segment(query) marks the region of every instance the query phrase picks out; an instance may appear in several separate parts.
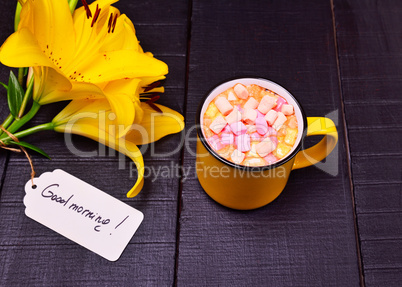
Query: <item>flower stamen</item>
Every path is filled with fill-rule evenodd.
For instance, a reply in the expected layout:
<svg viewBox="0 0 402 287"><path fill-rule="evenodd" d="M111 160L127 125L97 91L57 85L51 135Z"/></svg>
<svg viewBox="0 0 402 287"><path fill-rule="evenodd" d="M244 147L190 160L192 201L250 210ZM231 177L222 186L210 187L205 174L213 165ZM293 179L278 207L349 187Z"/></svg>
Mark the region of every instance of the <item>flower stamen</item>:
<svg viewBox="0 0 402 287"><path fill-rule="evenodd" d="M113 13L111 13L111 14L108 21L108 33L110 33L112 26L113 17Z"/></svg>
<svg viewBox="0 0 402 287"><path fill-rule="evenodd" d="M155 88L160 86L161 84L161 82L160 81L156 81L145 87L143 92L145 93Z"/></svg>
<svg viewBox="0 0 402 287"><path fill-rule="evenodd" d="M159 107L154 104L154 102L155 102L161 97L158 95L156 96L154 96L150 98L150 99L145 102L147 104L153 109L156 111L160 113L164 113L163 112Z"/></svg>
<svg viewBox="0 0 402 287"><path fill-rule="evenodd" d="M87 18L88 19L92 17L92 14L88 4L87 4L86 0L82 0L82 3L85 9Z"/></svg>
<svg viewBox="0 0 402 287"><path fill-rule="evenodd" d="M92 22L91 23L91 27L93 27L93 26L97 20L100 13L101 9L99 9L98 3L96 9Z"/></svg>
<svg viewBox="0 0 402 287"><path fill-rule="evenodd" d="M112 33L114 33L115 27L117 22L118 14L116 13L114 17L113 23L112 26Z"/></svg>

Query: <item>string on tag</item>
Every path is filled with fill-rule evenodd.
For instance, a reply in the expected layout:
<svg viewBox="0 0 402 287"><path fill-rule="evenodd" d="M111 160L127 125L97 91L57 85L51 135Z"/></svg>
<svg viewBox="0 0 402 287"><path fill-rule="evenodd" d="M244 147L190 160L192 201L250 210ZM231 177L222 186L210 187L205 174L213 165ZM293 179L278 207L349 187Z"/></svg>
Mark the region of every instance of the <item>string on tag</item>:
<svg viewBox="0 0 402 287"><path fill-rule="evenodd" d="M31 178L32 186L35 186L33 180L35 176L36 173L35 172L32 160L25 148L21 146L17 146L19 147L19 149L8 147L1 139L0 141L0 148L1 148L15 152L24 152L28 160L31 167ZM18 143L19 141L19 139L13 135L13 134L8 131L1 125L0 126L1 130L5 132L12 140Z"/></svg>

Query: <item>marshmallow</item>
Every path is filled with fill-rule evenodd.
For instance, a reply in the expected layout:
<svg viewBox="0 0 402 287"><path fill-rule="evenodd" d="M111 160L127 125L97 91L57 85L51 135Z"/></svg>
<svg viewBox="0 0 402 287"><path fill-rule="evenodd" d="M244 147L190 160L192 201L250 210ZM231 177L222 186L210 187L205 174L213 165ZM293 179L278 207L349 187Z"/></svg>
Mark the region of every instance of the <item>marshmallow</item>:
<svg viewBox="0 0 402 287"><path fill-rule="evenodd" d="M240 112L237 107L234 107L234 108L231 113L228 114L225 118L227 122L229 125L235 122L237 122L241 120L242 116Z"/></svg>
<svg viewBox="0 0 402 287"><path fill-rule="evenodd" d="M259 103L255 98L251 97L250 97L246 103L244 105L244 109L250 108L252 109L256 109L258 107Z"/></svg>
<svg viewBox="0 0 402 287"><path fill-rule="evenodd" d="M266 163L264 159L260 158L252 157L253 158L248 158L244 160L243 165L248 166L262 166L266 165Z"/></svg>
<svg viewBox="0 0 402 287"><path fill-rule="evenodd" d="M274 129L278 131L286 121L287 119L287 118L282 112L278 112L278 116L273 125L272 125Z"/></svg>
<svg viewBox="0 0 402 287"><path fill-rule="evenodd" d="M268 154L268 155L264 157L264 161L265 160L267 164L271 164L276 162L278 160L274 155L270 154Z"/></svg>
<svg viewBox="0 0 402 287"><path fill-rule="evenodd" d="M216 117L209 127L212 131L216 134L220 133L225 127L227 123L223 117L221 116L217 116L219 117Z"/></svg>
<svg viewBox="0 0 402 287"><path fill-rule="evenodd" d="M264 118L266 116L263 114L259 111L257 110L259 109L256 109L257 114L257 118L261 118L260 117Z"/></svg>
<svg viewBox="0 0 402 287"><path fill-rule="evenodd" d="M226 125L222 131L220 132L225 133L232 133L232 131L229 125Z"/></svg>
<svg viewBox="0 0 402 287"><path fill-rule="evenodd" d="M224 146L221 142L218 135L215 135L213 136L209 138L208 137L208 141L213 148L215 150L219 150L223 148Z"/></svg>
<svg viewBox="0 0 402 287"><path fill-rule="evenodd" d="M227 133L229 134L223 133L225 134L222 134L221 138L221 142L223 145L227 145L235 143L234 142L234 135L231 133Z"/></svg>
<svg viewBox="0 0 402 287"><path fill-rule="evenodd" d="M242 119L245 123L249 124L253 124L255 121L257 117L257 112L253 109L249 108L247 108L243 110Z"/></svg>
<svg viewBox="0 0 402 287"><path fill-rule="evenodd" d="M278 112L281 111L282 106L283 104L287 104L287 102L284 98L280 97L278 97L276 104L277 102L277 106L273 109Z"/></svg>
<svg viewBox="0 0 402 287"><path fill-rule="evenodd" d="M294 109L292 105L288 104L283 104L281 108L281 112L285 115L292 115L294 113Z"/></svg>
<svg viewBox="0 0 402 287"><path fill-rule="evenodd" d="M277 119L278 115L276 111L275 110L271 110L265 115L265 119L268 123L268 124L272 126L276 119Z"/></svg>
<svg viewBox="0 0 402 287"><path fill-rule="evenodd" d="M274 107L275 107L277 103L277 99L268 95L265 95L261 100L261 101L258 106L258 109L261 113L265 114Z"/></svg>
<svg viewBox="0 0 402 287"><path fill-rule="evenodd" d="M235 149L231 155L231 158L234 163L239 164L244 160L245 156L245 154L244 154L240 151L236 149Z"/></svg>
<svg viewBox="0 0 402 287"><path fill-rule="evenodd" d="M263 118L258 118L255 120L255 124L257 132L261 135L265 135L268 131L268 126L267 121Z"/></svg>
<svg viewBox="0 0 402 287"><path fill-rule="evenodd" d="M272 127L269 127L268 125L268 130L266 136L275 136L277 135L277 131Z"/></svg>
<svg viewBox="0 0 402 287"><path fill-rule="evenodd" d="M257 131L257 127L254 125L246 125L248 135L249 134L251 134Z"/></svg>
<svg viewBox="0 0 402 287"><path fill-rule="evenodd" d="M270 139L271 138L266 138L261 142L256 145L256 152L257 152L259 156L264 157L266 156L274 150L275 150L276 146Z"/></svg>
<svg viewBox="0 0 402 287"><path fill-rule="evenodd" d="M240 121L238 122L237 122L230 124L230 127L233 133L237 136L243 134L245 134L247 130L247 127Z"/></svg>
<svg viewBox="0 0 402 287"><path fill-rule="evenodd" d="M215 104L219 111L225 116L227 116L233 109L233 107L225 97L219 97L215 100Z"/></svg>
<svg viewBox="0 0 402 287"><path fill-rule="evenodd" d="M237 97L238 97L242 99L247 99L249 95L247 90L246 87L245 88L242 84L238 84L234 86L234 92L236 93Z"/></svg>
<svg viewBox="0 0 402 287"><path fill-rule="evenodd" d="M238 150L242 152L246 152L250 150L250 136L247 134L242 134L238 136L236 136L236 145Z"/></svg>
<svg viewBox="0 0 402 287"><path fill-rule="evenodd" d="M228 96L228 100L231 101L237 101L238 100L234 93L233 92L229 92Z"/></svg>
<svg viewBox="0 0 402 287"><path fill-rule="evenodd" d="M255 133L250 134L250 137L252 141L261 141L263 137L259 134L257 132L253 132Z"/></svg>

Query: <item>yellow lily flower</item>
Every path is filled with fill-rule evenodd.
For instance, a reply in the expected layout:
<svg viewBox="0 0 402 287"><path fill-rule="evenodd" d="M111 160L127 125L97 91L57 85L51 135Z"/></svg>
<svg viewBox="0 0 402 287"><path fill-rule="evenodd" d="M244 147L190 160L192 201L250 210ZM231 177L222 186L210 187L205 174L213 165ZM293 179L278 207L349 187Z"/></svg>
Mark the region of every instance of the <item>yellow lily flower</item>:
<svg viewBox="0 0 402 287"><path fill-rule="evenodd" d="M41 0L26 0L20 14L20 20L17 31L9 37L0 49L0 62L11 67L33 67L35 79L34 88L34 100L40 104L44 104L66 100L93 99L102 99L106 98L116 115L118 124L128 125L133 124L135 107L131 104L136 89L131 91L127 89L125 93L116 96L109 87L134 78L161 78L169 72L166 64L154 58L152 54L143 52L135 35L135 29L129 18L110 5L118 0L99 0L78 9L71 15L67 1Z"/></svg>
<svg viewBox="0 0 402 287"><path fill-rule="evenodd" d="M146 103L140 102L136 102L136 108L142 111L142 117L138 124L134 123L127 129L121 126L117 126L113 121L115 115L106 100L74 100L52 120L54 130L58 132L78 134L90 138L118 151L129 157L137 165L138 175L136 183L127 194L127 197L133 197L137 195L143 187L144 165L143 158L141 153L137 146L155 141L169 134L176 133L182 131L184 127L183 116L177 112L161 105L155 104L163 113L157 112ZM125 136L120 137L119 129L125 129Z"/></svg>

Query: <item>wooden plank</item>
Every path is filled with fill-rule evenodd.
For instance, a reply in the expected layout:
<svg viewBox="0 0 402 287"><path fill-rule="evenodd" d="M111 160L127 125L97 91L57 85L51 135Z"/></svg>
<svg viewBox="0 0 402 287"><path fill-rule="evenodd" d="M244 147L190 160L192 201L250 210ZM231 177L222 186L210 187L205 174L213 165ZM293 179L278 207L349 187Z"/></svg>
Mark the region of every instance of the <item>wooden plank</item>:
<svg viewBox="0 0 402 287"><path fill-rule="evenodd" d="M356 202L356 209L358 213L365 213L388 212L396 212L401 211L402 201L402 186L401 182L391 183L386 183L386 188L384 188L384 183L374 184L360 184L355 186Z"/></svg>
<svg viewBox="0 0 402 287"><path fill-rule="evenodd" d="M351 128L349 135L356 207L366 286L398 286L402 280L400 259L402 256L400 247L401 241L401 188L402 184L401 171L401 150L397 147L401 146L400 123L400 115L402 108L402 103L398 89L402 87L401 40L397 35L402 34L402 3L397 1L358 1L340 0L334 2L340 69L347 122Z"/></svg>
<svg viewBox="0 0 402 287"><path fill-rule="evenodd" d="M341 157L338 176L332 177L314 167L294 172L284 192L273 202L267 206L253 211L236 211L221 206L208 197L195 178L183 183L180 229L179 256L177 282L179 286L312 286L359 286L359 277L353 223L352 207L345 158ZM296 2L218 1L212 2L194 1L193 6L187 113L187 119L192 125L199 101L210 88L227 78L252 74L273 80L286 87L304 104L308 115L324 115L340 108L339 94L330 1ZM194 156L186 149L184 160L184 167L194 167ZM340 155L345 153L344 145L340 143ZM342 139L343 131L339 121L339 131ZM192 142L189 147L194 150L196 146Z"/></svg>
<svg viewBox="0 0 402 287"><path fill-rule="evenodd" d="M129 159L125 159L124 169L119 169L119 156L95 142L79 136L72 136L72 143L77 150L87 152L96 152L96 156L82 157L69 148L63 135L52 132L44 132L40 134L29 136L28 141L41 147L53 157L51 161L32 153L35 169L38 174L60 168L69 172L143 212L145 216L142 224L121 257L117 262L109 262L26 217L22 201L24 194L23 186L29 177L30 171L28 163L23 156L12 154L0 198L0 282L10 286L19 286L24 284L56 286L64 285L75 286L81 285L90 286L109 285L132 286L168 286L173 284L175 269L177 210L177 197L180 181L180 174L175 170L180 164L180 151L175 151L166 157L166 153L176 149L181 143L180 135L169 136L152 145L159 157L155 156L150 145L144 155L146 167L152 169L147 177L142 191L135 199L126 199L126 193L136 180L136 171L131 167ZM117 6L132 19L137 31L137 35L145 51L151 51L159 59L166 62L169 67L169 73L165 82L165 92L158 102L178 111L183 112L187 43L187 21L188 3L184 1L155 1L141 2L119 1ZM0 14L0 39L2 43L13 31L14 2L10 1L3 4ZM34 121L26 127L50 121L67 103L58 103L42 107ZM8 67L0 66L0 81L6 81L8 77ZM3 115L6 105L4 101L0 104L0 114ZM168 174L154 174L163 167ZM0 157L0 165L6 160L2 151Z"/></svg>
<svg viewBox="0 0 402 287"><path fill-rule="evenodd" d="M32 286L104 286L118 285L123 286L170 286L173 281L173 270L168 262L174 257L175 248L174 244L129 244L119 260L115 262L110 262L77 245L37 245L11 246L0 246L0 273L4 286L20 286L28 283Z"/></svg>

